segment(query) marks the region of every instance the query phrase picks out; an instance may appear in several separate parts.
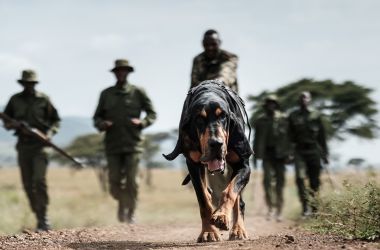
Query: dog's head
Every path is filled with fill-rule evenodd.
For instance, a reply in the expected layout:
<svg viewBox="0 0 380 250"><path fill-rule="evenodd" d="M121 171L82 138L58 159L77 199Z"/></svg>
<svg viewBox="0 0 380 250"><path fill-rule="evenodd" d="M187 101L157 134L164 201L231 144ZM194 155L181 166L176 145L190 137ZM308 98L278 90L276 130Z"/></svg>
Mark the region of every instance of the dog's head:
<svg viewBox="0 0 380 250"><path fill-rule="evenodd" d="M210 172L224 171L228 147L232 147L239 157L248 157L252 152L250 148L249 143L244 134L246 124L244 119L248 120L244 107L244 103L238 95L227 87L220 80L210 80L203 82L189 90L188 94L183 106L179 128L179 135L178 140L174 149L171 153L163 156L168 160L173 160L181 153L195 162L201 162L207 165Z"/></svg>
<svg viewBox="0 0 380 250"><path fill-rule="evenodd" d="M207 164L208 170L210 172L224 172L225 166L229 133L228 129L230 120L228 116L228 111L224 100L210 94L210 95L203 97L201 101L193 108L191 123L191 130L195 132L194 135L199 144L201 152L201 157L200 159L203 164Z"/></svg>

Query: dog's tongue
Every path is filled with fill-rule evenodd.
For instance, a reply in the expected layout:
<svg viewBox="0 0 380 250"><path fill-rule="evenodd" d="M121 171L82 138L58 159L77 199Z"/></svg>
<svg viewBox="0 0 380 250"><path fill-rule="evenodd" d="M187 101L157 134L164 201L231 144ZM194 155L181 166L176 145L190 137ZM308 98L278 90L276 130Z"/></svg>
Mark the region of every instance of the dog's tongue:
<svg viewBox="0 0 380 250"><path fill-rule="evenodd" d="M222 160L218 160L217 159L207 162L208 168L208 169L210 172L214 172L220 170L222 171L224 168L224 161Z"/></svg>

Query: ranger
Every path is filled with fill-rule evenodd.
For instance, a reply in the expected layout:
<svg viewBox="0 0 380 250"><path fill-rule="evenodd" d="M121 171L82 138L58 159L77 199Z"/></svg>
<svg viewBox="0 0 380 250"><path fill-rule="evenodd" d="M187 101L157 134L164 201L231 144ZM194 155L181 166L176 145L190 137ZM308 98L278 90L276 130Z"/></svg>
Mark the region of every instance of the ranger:
<svg viewBox="0 0 380 250"><path fill-rule="evenodd" d="M105 89L101 92L99 102L93 117L95 127L100 131L105 131L105 148L109 171L110 192L114 199L118 200L119 206L117 215L120 222L134 223L134 216L136 205L138 190L137 175L140 156L142 151L141 142L142 142L141 131L153 123L157 117L151 101L144 90L128 82L127 77L134 69L126 59L119 59L115 61L115 67L110 71L114 73L117 81L115 85ZM147 114L143 119L139 117L143 111Z"/></svg>
<svg viewBox="0 0 380 250"><path fill-rule="evenodd" d="M302 212L303 216L309 216L312 212L316 212L317 208L315 201L315 196L319 189L320 185L321 159L327 164L328 162L328 149L326 141L325 129L320 112L310 107L311 100L311 94L306 91L300 94L299 99L299 108L291 113L289 117L289 132L291 140L295 145L294 155L295 161L296 181L299 196L302 206ZM309 180L310 189L305 187L305 179Z"/></svg>
<svg viewBox="0 0 380 250"><path fill-rule="evenodd" d="M12 96L5 108L4 113L8 118L15 119L10 122L5 122L5 128L10 129L15 129L18 139L16 147L18 154L18 162L21 172L23 186L26 193L32 210L36 216L37 220L37 231L46 231L50 229L50 225L47 216L47 208L49 201L47 190L46 176L48 163L47 155L44 149L46 145L31 134L27 133L21 128L26 124L31 127L36 128L49 138L50 138L58 131L60 119L56 109L51 102L48 96L35 90L35 86L38 82L37 73L32 70L23 70L21 79L17 81L23 86L24 90Z"/></svg>
<svg viewBox="0 0 380 250"><path fill-rule="evenodd" d="M237 72L238 56L220 48L221 44L221 40L219 34L216 30L210 29L205 32L203 38L202 43L204 51L198 55L193 60L191 75L191 83L190 88L197 86L203 81L208 80L213 80L217 79L222 81L227 86L237 92L238 90ZM218 202L220 199L220 195L226 186L231 174L230 166L227 166L225 175L212 175L208 173L207 177L209 181L209 185L212 190L212 198L214 206L218 206Z"/></svg>
<svg viewBox="0 0 380 250"><path fill-rule="evenodd" d="M192 67L191 76L191 87L197 86L201 82L205 80L210 80L217 79L222 81L229 87L237 92L238 90L237 73L236 73L238 61L238 56L228 51L220 49L221 40L217 31L213 30L209 30L205 32L202 43L205 51L201 53L194 58Z"/></svg>
<svg viewBox="0 0 380 250"><path fill-rule="evenodd" d="M280 105L276 95L269 95L265 98L264 107L264 112L254 123L255 134L253 144L253 149L255 153L254 158L254 163L256 168L256 159L263 159L263 169L264 177L263 182L265 193L265 200L268 208L267 217L268 220L272 217L274 207L276 209L275 214L275 219L280 222L282 219L281 215L283 206L283 190L285 182L285 164L289 157L290 151L290 146L288 138L288 123L286 115L280 111Z"/></svg>

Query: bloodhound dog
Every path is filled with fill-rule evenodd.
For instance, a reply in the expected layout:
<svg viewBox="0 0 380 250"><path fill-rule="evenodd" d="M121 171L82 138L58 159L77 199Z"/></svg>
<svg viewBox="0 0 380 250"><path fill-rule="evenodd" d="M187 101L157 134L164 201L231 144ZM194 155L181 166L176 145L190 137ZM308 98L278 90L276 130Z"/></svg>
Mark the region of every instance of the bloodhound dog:
<svg viewBox="0 0 380 250"><path fill-rule="evenodd" d="M245 134L245 124L251 130L243 101L234 91L227 87L220 80L210 80L203 82L199 85L190 89L184 104L179 125L179 134L177 143L172 153L163 156L168 160L174 160L180 153L185 156L189 174L183 184L191 180L195 190L198 201L202 223L202 229L197 242L221 241L219 230L230 230L229 240L246 239L247 235L244 224L244 203L241 196L241 192L248 182L250 175L249 158L252 153L249 142ZM212 204L210 190L206 182L206 171L217 174L223 174L227 163L232 167L232 176L219 201L219 206L215 210Z"/></svg>

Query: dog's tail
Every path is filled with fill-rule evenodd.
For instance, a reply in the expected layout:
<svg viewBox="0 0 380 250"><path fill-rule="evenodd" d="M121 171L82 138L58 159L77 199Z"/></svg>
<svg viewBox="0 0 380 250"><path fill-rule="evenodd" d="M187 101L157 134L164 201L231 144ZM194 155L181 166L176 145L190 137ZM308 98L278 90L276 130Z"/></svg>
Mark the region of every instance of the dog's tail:
<svg viewBox="0 0 380 250"><path fill-rule="evenodd" d="M162 154L165 159L171 161L175 159L178 155L182 153L181 146L180 147L180 143L178 140L177 143L174 149L171 153L166 155L164 154Z"/></svg>

